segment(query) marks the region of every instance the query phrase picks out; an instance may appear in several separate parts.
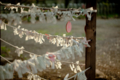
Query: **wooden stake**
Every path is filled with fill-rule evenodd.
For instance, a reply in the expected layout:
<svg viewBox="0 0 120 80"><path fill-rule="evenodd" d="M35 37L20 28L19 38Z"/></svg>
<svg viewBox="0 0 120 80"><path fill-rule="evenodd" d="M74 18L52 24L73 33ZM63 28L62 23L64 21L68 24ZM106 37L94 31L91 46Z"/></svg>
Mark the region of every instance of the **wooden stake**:
<svg viewBox="0 0 120 80"><path fill-rule="evenodd" d="M87 17L86 18L86 24L85 28L86 36L87 40L91 40L89 43L91 47L87 47L86 50L86 51L85 54L86 52L85 57L85 68L91 67L90 68L88 71L86 71L87 80L95 80L95 76L96 62L96 13L92 13L92 17L90 21L89 21ZM91 7L93 7L93 9L96 9L96 0L87 0L86 4L86 8Z"/></svg>

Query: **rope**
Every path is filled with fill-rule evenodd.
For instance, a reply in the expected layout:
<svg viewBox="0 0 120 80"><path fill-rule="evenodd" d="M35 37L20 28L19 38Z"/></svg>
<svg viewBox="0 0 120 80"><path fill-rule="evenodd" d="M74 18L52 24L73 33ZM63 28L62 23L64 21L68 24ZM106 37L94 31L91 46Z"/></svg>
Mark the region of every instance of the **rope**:
<svg viewBox="0 0 120 80"><path fill-rule="evenodd" d="M17 47L10 43L0 38L0 40L9 45L15 48L17 48ZM27 53L32 54L39 56L40 56L42 55L38 55L34 53L30 52L26 50L22 50ZM76 63L65 61L60 61L61 62L71 64L76 64ZM84 66L83 65L85 64L79 64L80 65ZM60 60L56 60L58 61ZM77 64L77 65L78 65L78 64Z"/></svg>
<svg viewBox="0 0 120 80"><path fill-rule="evenodd" d="M74 78L77 74L73 75L72 77L68 78L68 80ZM87 69L83 70L83 72L85 72L91 68L89 66Z"/></svg>
<svg viewBox="0 0 120 80"><path fill-rule="evenodd" d="M0 2L0 4L8 7L12 7L25 8L35 8L30 6L25 6L12 4L7 4ZM70 11L75 9L70 8L68 9L60 8L57 10L62 11ZM48 8L38 7L36 6L37 9L46 10L51 10L53 8ZM79 14L81 12L76 12L76 14Z"/></svg>
<svg viewBox="0 0 120 80"><path fill-rule="evenodd" d="M10 43L0 38L0 40L9 45L15 48L17 48L17 47ZM22 50L27 53L37 55L34 53L30 52L26 50Z"/></svg>
<svg viewBox="0 0 120 80"><path fill-rule="evenodd" d="M13 63L11 62L5 58L0 55L0 57L7 61L9 63Z"/></svg>
<svg viewBox="0 0 120 80"><path fill-rule="evenodd" d="M11 63L13 62L11 62L4 57L3 58L0 54L0 57L7 61L7 62ZM40 77L42 79L47 80L47 79ZM33 74L34 73L28 72L29 73Z"/></svg>
<svg viewBox="0 0 120 80"><path fill-rule="evenodd" d="M73 39L84 39L84 37L73 37ZM16 27L13 26L11 25L6 24L8 26L13 28L16 28ZM62 36L59 36L63 38L67 38L67 39L70 39L71 37L62 37ZM49 34L50 35L50 38L52 36L52 37L55 37L55 35L51 35ZM34 33L35 35L36 33L32 32L29 31L30 33ZM43 34L44 36L48 37L47 35ZM17 28L18 30L22 30ZM24 31L23 29L22 31ZM4 23L5 24L5 23ZM41 33L42 34L42 33Z"/></svg>

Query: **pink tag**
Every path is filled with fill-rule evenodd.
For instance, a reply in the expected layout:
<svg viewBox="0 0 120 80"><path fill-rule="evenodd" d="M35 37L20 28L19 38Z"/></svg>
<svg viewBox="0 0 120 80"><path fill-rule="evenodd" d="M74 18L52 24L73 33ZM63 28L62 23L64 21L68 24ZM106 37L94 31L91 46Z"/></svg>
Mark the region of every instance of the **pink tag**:
<svg viewBox="0 0 120 80"><path fill-rule="evenodd" d="M48 56L51 61L54 62L55 60L55 55L51 54L48 55L50 56Z"/></svg>
<svg viewBox="0 0 120 80"><path fill-rule="evenodd" d="M50 53L47 52L49 60L50 59L53 63L55 60L56 56L54 54Z"/></svg>
<svg viewBox="0 0 120 80"><path fill-rule="evenodd" d="M47 34L45 34L47 38L48 39L49 39L49 35Z"/></svg>
<svg viewBox="0 0 120 80"><path fill-rule="evenodd" d="M69 33L71 31L72 27L71 22L69 20L66 25L66 31Z"/></svg>

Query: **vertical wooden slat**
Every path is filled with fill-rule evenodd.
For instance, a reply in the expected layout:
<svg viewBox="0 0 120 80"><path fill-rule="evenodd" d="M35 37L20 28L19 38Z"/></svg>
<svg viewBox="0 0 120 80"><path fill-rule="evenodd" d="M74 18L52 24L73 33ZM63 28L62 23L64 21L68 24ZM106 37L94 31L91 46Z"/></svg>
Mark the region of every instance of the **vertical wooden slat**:
<svg viewBox="0 0 120 80"><path fill-rule="evenodd" d="M87 47L85 53L85 68L91 67L90 68L88 71L86 71L87 80L95 80L95 72L96 66L95 68L96 64L96 13L92 13L92 17L90 21L89 21L86 16L86 24L85 28L86 36L87 40L91 40L89 43L91 47ZM95 10L96 8L96 0L87 0L86 3L86 8L93 7Z"/></svg>

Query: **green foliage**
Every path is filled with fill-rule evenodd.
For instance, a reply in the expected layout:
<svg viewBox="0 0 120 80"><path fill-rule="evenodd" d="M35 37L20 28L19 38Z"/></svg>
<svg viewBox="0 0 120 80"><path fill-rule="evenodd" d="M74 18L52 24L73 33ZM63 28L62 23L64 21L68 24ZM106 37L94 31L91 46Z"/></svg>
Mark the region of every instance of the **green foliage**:
<svg viewBox="0 0 120 80"><path fill-rule="evenodd" d="M9 55L10 49L4 46L1 46L1 52L3 53L0 55L4 57Z"/></svg>
<svg viewBox="0 0 120 80"><path fill-rule="evenodd" d="M32 17L28 16L27 21L30 22L31 18Z"/></svg>
<svg viewBox="0 0 120 80"><path fill-rule="evenodd" d="M85 36L85 33L82 33L82 36Z"/></svg>
<svg viewBox="0 0 120 80"><path fill-rule="evenodd" d="M66 36L72 36L72 32L68 33L66 33Z"/></svg>
<svg viewBox="0 0 120 80"><path fill-rule="evenodd" d="M35 19L38 21L39 19L38 15Z"/></svg>
<svg viewBox="0 0 120 80"><path fill-rule="evenodd" d="M22 20L23 22L26 21L30 22L31 17L29 16L25 17L23 17Z"/></svg>
<svg viewBox="0 0 120 80"><path fill-rule="evenodd" d="M5 47L6 46L1 46L1 51L5 53L7 53L11 50L10 49Z"/></svg>
<svg viewBox="0 0 120 80"><path fill-rule="evenodd" d="M68 33L62 33L56 32L55 35L58 35L63 36L63 34L66 34L66 36L71 36L72 34L72 32Z"/></svg>
<svg viewBox="0 0 120 80"><path fill-rule="evenodd" d="M6 54L1 54L2 57L6 57Z"/></svg>
<svg viewBox="0 0 120 80"><path fill-rule="evenodd" d="M46 30L39 30L36 32L44 34L48 34L48 31Z"/></svg>
<svg viewBox="0 0 120 80"><path fill-rule="evenodd" d="M117 14L110 14L109 13L108 18L118 18L120 16Z"/></svg>
<svg viewBox="0 0 120 80"><path fill-rule="evenodd" d="M97 17L102 18L103 16L107 18L120 18L120 15L118 14L113 14L103 15L97 14Z"/></svg>
<svg viewBox="0 0 120 80"><path fill-rule="evenodd" d="M109 6L109 3L105 2L103 2L104 5Z"/></svg>
<svg viewBox="0 0 120 80"><path fill-rule="evenodd" d="M26 58L22 53L19 58L23 60L27 60L29 58Z"/></svg>

